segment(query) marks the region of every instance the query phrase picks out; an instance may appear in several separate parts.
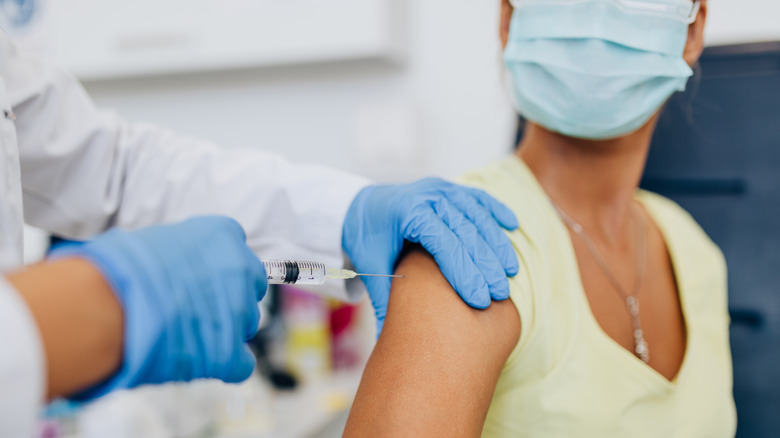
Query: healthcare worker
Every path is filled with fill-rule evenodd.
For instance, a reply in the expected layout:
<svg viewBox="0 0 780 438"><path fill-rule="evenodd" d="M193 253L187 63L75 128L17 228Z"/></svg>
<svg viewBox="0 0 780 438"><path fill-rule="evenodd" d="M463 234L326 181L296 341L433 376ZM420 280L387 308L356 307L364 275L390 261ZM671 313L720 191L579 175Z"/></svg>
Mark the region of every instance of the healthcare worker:
<svg viewBox="0 0 780 438"><path fill-rule="evenodd" d="M89 400L116 389L135 387L144 384L214 377L233 383L247 378L255 365L243 342L255 333L259 318L256 302L264 296L268 280L257 256L319 259L332 267L343 265L346 256L359 271L389 275L405 240L420 243L434 256L456 290L470 292L462 298L472 306L484 308L494 299L507 299L509 292L506 276L517 274L518 263L502 228L516 228L515 215L483 192L432 179L401 186L372 186L364 179L314 165L291 164L277 156L255 151L227 151L150 126L128 124L114 114L98 111L75 79L63 70L17 50L7 35L0 35L0 272L0 437L30 437L38 410L47 400L61 395ZM69 238L92 239L86 244L57 250L46 262L22 270L22 221ZM366 281L381 328L389 292L389 279Z"/></svg>

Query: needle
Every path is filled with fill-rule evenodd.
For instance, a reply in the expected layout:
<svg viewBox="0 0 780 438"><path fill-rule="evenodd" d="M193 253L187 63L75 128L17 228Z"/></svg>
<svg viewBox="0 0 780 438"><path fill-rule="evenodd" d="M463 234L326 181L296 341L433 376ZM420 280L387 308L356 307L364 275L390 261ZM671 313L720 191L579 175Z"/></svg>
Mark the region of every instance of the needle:
<svg viewBox="0 0 780 438"><path fill-rule="evenodd" d="M357 273L356 276L363 276L378 277L382 277L401 278L405 278L405 276L403 275L392 275L372 274L365 274Z"/></svg>

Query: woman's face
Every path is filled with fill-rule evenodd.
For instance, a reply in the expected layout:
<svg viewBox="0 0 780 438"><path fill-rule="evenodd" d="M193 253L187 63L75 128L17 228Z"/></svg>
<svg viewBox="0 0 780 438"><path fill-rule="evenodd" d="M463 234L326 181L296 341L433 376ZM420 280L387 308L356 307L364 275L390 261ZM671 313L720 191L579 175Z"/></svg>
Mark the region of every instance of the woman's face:
<svg viewBox="0 0 780 438"><path fill-rule="evenodd" d="M702 53L704 46L703 36L707 12L707 0L702 0L696 21L689 26L688 34L688 38L683 55L684 59L691 67L697 62ZM508 41L509 31L513 10L512 6L508 0L501 0L500 35L502 47L506 47Z"/></svg>

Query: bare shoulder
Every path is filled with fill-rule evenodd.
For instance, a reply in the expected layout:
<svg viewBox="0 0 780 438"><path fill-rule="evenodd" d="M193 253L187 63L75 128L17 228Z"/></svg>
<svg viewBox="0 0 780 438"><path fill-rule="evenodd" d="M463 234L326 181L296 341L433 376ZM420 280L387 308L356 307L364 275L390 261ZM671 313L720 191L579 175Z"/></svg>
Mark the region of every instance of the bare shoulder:
<svg viewBox="0 0 780 438"><path fill-rule="evenodd" d="M424 327L429 331L431 337L440 343L445 339L454 338L461 345L468 345L473 337L484 343L486 335L491 338L491 348L511 351L518 341L520 332L520 320L514 305L508 300L501 302L493 302L489 308L484 310L474 309L465 304L442 274L433 258L422 250L416 250L409 253L398 266L397 273L406 277L395 280L392 287L385 330L388 338L404 335Z"/></svg>
<svg viewBox="0 0 780 438"><path fill-rule="evenodd" d="M495 302L486 310L474 310L464 303L442 275L432 257L423 251L413 251L404 258L396 272L407 277L393 281L385 327L365 371L344 436L441 436L454 437L479 436L500 374L520 335L520 318L511 301Z"/></svg>

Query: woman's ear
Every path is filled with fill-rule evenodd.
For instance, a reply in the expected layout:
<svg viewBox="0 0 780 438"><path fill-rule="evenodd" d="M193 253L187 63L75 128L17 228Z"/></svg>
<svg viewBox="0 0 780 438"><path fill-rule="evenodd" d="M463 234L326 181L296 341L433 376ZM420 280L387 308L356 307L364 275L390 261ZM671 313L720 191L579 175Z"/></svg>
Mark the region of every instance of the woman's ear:
<svg viewBox="0 0 780 438"><path fill-rule="evenodd" d="M508 0L501 0L500 23L499 35L502 44L502 48L505 48L507 44L509 36L509 30L513 11L513 7Z"/></svg>
<svg viewBox="0 0 780 438"><path fill-rule="evenodd" d="M691 66L696 64L704 49L704 32L707 14L707 0L701 0L701 2L696 21L689 26L688 33L688 37L683 56L684 60Z"/></svg>

